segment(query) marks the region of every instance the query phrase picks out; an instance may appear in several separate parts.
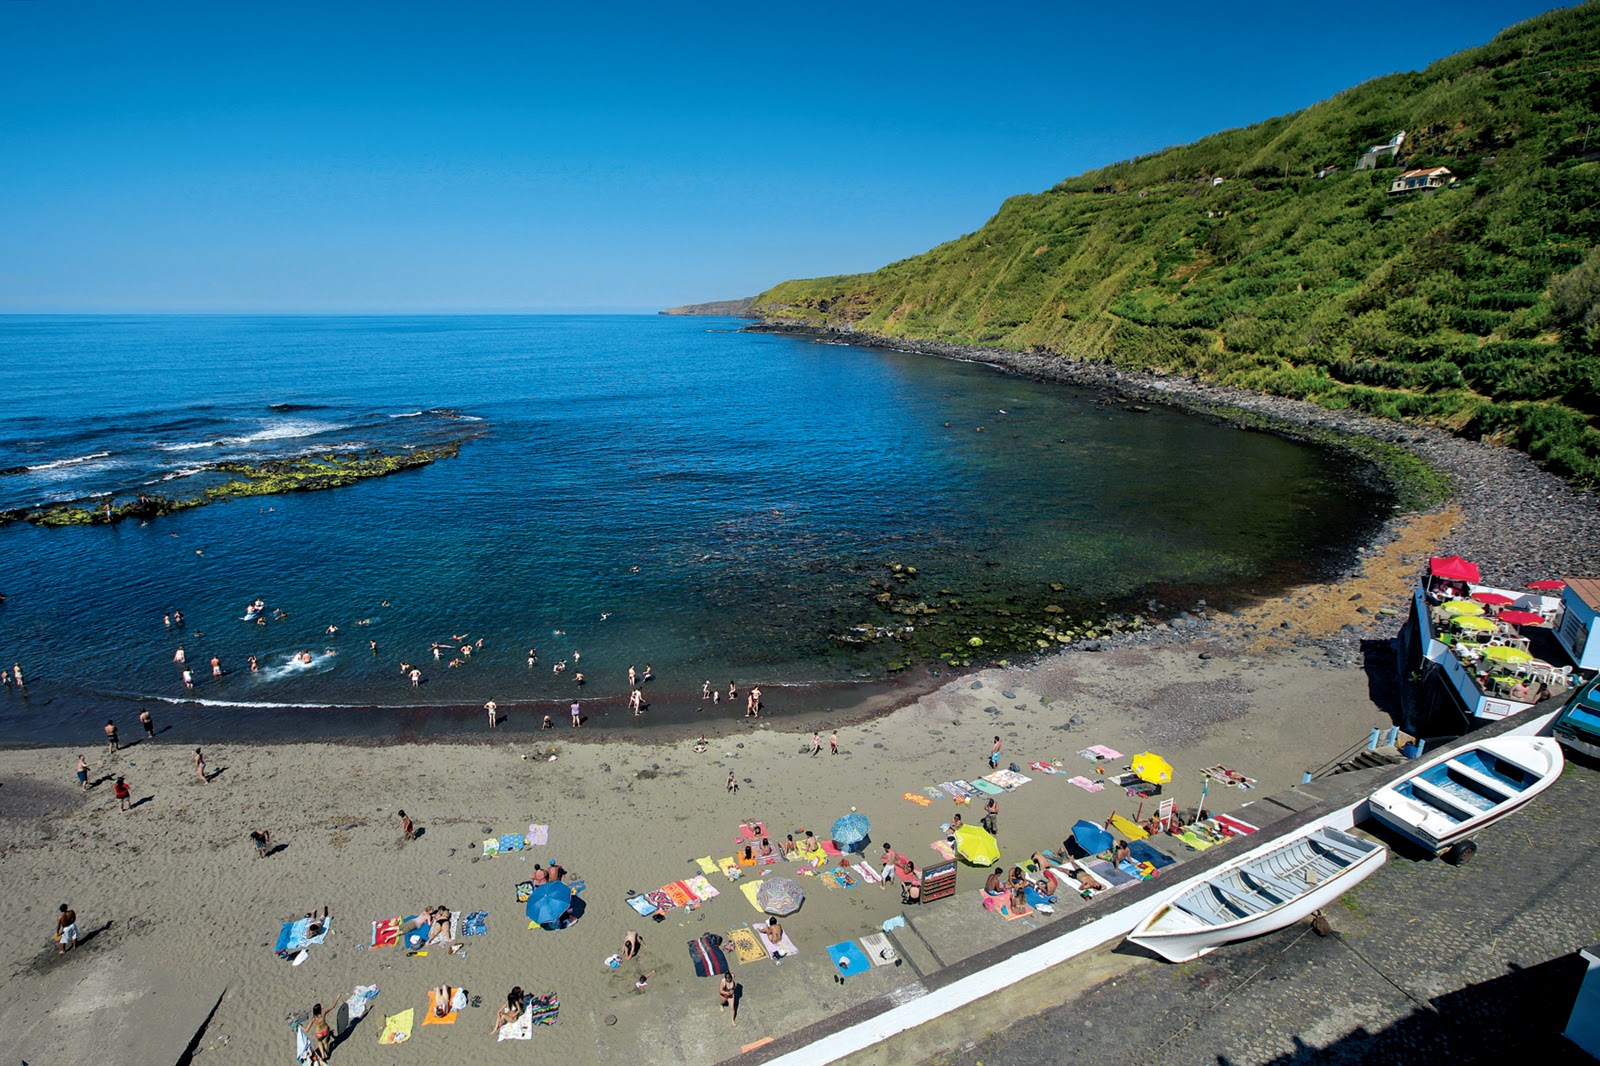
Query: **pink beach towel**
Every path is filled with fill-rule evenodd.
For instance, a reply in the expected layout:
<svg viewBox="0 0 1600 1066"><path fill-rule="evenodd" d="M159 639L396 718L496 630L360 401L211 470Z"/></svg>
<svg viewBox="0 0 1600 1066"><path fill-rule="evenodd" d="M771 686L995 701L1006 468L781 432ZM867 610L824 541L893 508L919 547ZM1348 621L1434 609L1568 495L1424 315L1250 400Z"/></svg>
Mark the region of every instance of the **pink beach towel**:
<svg viewBox="0 0 1600 1066"><path fill-rule="evenodd" d="M529 824L525 838L527 845L536 846L543 846L548 844L549 825Z"/></svg>
<svg viewBox="0 0 1600 1066"><path fill-rule="evenodd" d="M1102 791L1105 787L1103 783L1089 779L1083 776L1075 776L1069 779L1069 783L1091 793Z"/></svg>
<svg viewBox="0 0 1600 1066"><path fill-rule="evenodd" d="M1114 749L1104 745L1094 745L1086 750L1094 753L1102 759L1109 760L1119 760L1123 758L1122 754Z"/></svg>
<svg viewBox="0 0 1600 1066"><path fill-rule="evenodd" d="M945 840L936 840L929 846L947 860L956 858L955 852L951 845Z"/></svg>

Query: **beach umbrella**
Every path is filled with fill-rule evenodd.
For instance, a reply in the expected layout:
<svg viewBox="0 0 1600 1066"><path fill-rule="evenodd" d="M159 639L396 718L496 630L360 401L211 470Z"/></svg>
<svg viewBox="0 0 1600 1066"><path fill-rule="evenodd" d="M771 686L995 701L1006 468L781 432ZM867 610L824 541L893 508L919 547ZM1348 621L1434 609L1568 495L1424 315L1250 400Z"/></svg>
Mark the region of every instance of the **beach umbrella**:
<svg viewBox="0 0 1600 1066"><path fill-rule="evenodd" d="M979 826L965 825L954 832L956 852L963 859L974 866L986 866L991 865L1000 859L998 845L994 837L986 830Z"/></svg>
<svg viewBox="0 0 1600 1066"><path fill-rule="evenodd" d="M1495 623L1487 618L1468 615L1461 615L1452 619L1452 624L1462 630L1485 631L1491 631L1495 629Z"/></svg>
<svg viewBox="0 0 1600 1066"><path fill-rule="evenodd" d="M1486 610L1483 605L1472 600L1457 599L1444 602L1441 606L1447 612L1453 615L1484 615Z"/></svg>
<svg viewBox="0 0 1600 1066"><path fill-rule="evenodd" d="M766 913L785 917L799 909L805 897L801 886L791 879L780 877L769 877L764 880L756 893L755 900L757 907Z"/></svg>
<svg viewBox="0 0 1600 1066"><path fill-rule="evenodd" d="M1528 583L1526 587L1533 590L1552 591L1563 589L1566 587L1566 582L1560 580L1550 579L1546 579Z"/></svg>
<svg viewBox="0 0 1600 1066"><path fill-rule="evenodd" d="M528 918L542 926L557 922L568 912L572 903L572 890L566 882L548 882L534 887L526 906L526 914Z"/></svg>
<svg viewBox="0 0 1600 1066"><path fill-rule="evenodd" d="M1073 824L1071 832L1078 845L1088 854L1097 854L1111 849L1114 843L1113 837L1099 825L1085 820L1081 820Z"/></svg>
<svg viewBox="0 0 1600 1066"><path fill-rule="evenodd" d="M852 846L866 839L870 828L869 820L864 815L853 812L838 819L832 826L831 835L833 840L846 850L851 850Z"/></svg>
<svg viewBox="0 0 1600 1066"><path fill-rule="evenodd" d="M1542 625L1545 621L1543 616L1535 612L1519 610L1508 610L1500 612L1499 619L1513 625Z"/></svg>
<svg viewBox="0 0 1600 1066"><path fill-rule="evenodd" d="M1505 606L1514 602L1514 598L1500 593L1489 591L1479 591L1471 594L1471 599L1487 605Z"/></svg>
<svg viewBox="0 0 1600 1066"><path fill-rule="evenodd" d="M1131 762L1132 771L1141 779L1152 784L1160 784L1170 782L1173 776L1173 768L1167 761L1158 755L1148 751L1134 756Z"/></svg>
<svg viewBox="0 0 1600 1066"><path fill-rule="evenodd" d="M1509 646L1492 645L1483 649L1482 655L1486 658L1503 663L1522 663L1532 661L1534 657L1528 652L1518 648Z"/></svg>

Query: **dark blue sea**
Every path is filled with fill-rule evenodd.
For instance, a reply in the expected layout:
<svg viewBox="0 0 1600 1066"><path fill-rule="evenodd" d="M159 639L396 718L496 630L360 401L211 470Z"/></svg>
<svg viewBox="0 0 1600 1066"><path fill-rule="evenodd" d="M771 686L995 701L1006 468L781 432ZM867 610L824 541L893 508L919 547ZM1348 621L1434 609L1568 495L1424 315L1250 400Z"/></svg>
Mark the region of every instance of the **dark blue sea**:
<svg viewBox="0 0 1600 1066"><path fill-rule="evenodd" d="M0 696L0 741L27 742L86 736L111 713L127 719L141 702L192 731L239 735L424 733L478 724L484 700L522 710L520 725L580 694L599 725L626 726L627 666L653 667L648 722L740 717L743 710L700 703L701 682L763 685L769 710L849 704L855 685L882 681L919 654L920 637L861 647L840 636L959 618L893 616L874 597L1014 603L1022 613L1047 600L1108 610L1159 592L1167 602L1226 590L1267 593L1343 556L1388 513L1340 459L1308 446L1162 409L1135 414L1094 394L928 357L739 331L737 320L648 316L321 317L1 317L0 509L195 491L209 463L375 447L393 451L463 439L459 457L342 489L226 502L143 523L48 529L17 522L0 529L0 657L23 664L29 693ZM186 691L173 656L181 644L199 684ZM916 567L914 584L890 582L890 564ZM402 660L421 667L425 682L414 689L399 671ZM267 605L265 626L244 617L257 598Z"/></svg>

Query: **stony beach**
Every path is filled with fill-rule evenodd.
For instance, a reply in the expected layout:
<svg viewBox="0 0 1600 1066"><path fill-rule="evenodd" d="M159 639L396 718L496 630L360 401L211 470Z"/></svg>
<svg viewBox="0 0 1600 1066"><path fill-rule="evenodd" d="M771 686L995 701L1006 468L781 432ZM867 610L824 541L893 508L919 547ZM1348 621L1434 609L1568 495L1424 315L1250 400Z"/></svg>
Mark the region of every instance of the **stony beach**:
<svg viewBox="0 0 1600 1066"><path fill-rule="evenodd" d="M825 946L869 934L901 910L897 892L868 884L848 889L802 875L806 905L784 923L800 953L783 964L733 963L743 993L737 1027L717 1012L714 982L694 977L684 943L762 919L731 882L714 875L720 897L656 923L635 916L625 898L698 873L693 858L731 855L740 822L763 820L772 835L827 828L852 807L872 819L870 856L887 840L923 867L956 805L944 798L925 808L903 797L938 782L984 775L992 736L1002 738L1002 763L1058 762L1066 774L1042 775L1001 799L1001 862L1007 867L1061 841L1073 821L1134 814L1139 802L1114 787L1085 792L1066 779L1096 773L1077 751L1101 743L1128 755L1152 748L1177 768L1167 795L1193 807L1205 767L1221 762L1257 780L1258 796L1289 786L1389 722L1395 681L1389 642L1404 619L1414 575L1430 553L1458 551L1482 563L1487 581L1508 584L1591 569L1600 552L1596 503L1516 454L1428 431L1163 380L1115 376L1097 383L1129 394L1184 403L1186 393L1399 440L1453 477L1459 494L1447 508L1397 519L1337 578L1221 614L1201 604L1169 609L1160 625L1023 664L960 676L881 716L838 724L841 753L809 756L809 734L779 720L724 726L701 752L683 735L636 743L574 731L485 733L481 741L354 746L322 743L207 746L211 783L195 778L189 748L157 738L109 755L93 736L78 747L0 751L0 884L16 915L0 1011L0 1053L31 1062L173 1063L194 1039L197 1061L221 1064L288 1060L293 1049L290 1019L369 984L381 989L371 1011L334 1050L334 1062L492 1062L513 1054L490 1034L494 1008L512 985L561 997L558 1024L534 1030L532 1047L568 1061L718 1061L763 1038L794 1032L861 998L896 987L891 968L836 985ZM415 958L396 948L369 949L372 922L436 905L489 912L488 933ZM585 883L583 917L560 933L529 928L513 888L540 862L556 861ZM977 903L984 872L962 865L955 898L928 905L972 912L968 932L935 953L946 965L1052 918L1041 914L1009 924ZM379 1045L384 1016L414 1007L420 1023L428 987L465 986L477 1002L452 1027L418 1025L406 1046ZM296 967L272 954L280 923L327 905L334 931ZM484 859L484 837L548 824L548 845ZM49 940L58 903L74 906L85 941L62 957ZM638 963L605 966L631 928L646 939ZM88 753L94 788L82 795L71 775L79 751ZM120 812L109 783L119 773L132 785L135 808ZM246 834L269 828L279 849L261 860ZM1247 804L1253 793L1212 791L1214 810ZM397 811L404 807L424 830L417 840L401 839ZM736 796L723 789L730 771L741 784Z"/></svg>

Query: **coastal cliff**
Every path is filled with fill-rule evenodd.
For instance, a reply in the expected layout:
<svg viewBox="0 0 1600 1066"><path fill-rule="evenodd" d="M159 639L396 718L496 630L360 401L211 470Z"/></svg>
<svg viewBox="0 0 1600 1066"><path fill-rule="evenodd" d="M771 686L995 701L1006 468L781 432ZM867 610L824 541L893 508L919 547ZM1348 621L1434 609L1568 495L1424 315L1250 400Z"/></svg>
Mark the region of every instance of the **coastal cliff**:
<svg viewBox="0 0 1600 1066"><path fill-rule="evenodd" d="M751 311L757 297L744 298L687 305L661 310L657 314L676 316L719 316L753 318L757 316Z"/></svg>
<svg viewBox="0 0 1600 1066"><path fill-rule="evenodd" d="M1377 78L1306 109L1069 178L1043 193L1012 197L980 230L871 273L782 282L755 298L752 312L767 324L815 328L880 342L923 341L992 348L1221 384L1441 427L1468 437L1516 446L1580 483L1600 484L1600 139L1592 134L1600 103L1600 4L1593 3L1520 22L1488 43L1413 72Z"/></svg>

